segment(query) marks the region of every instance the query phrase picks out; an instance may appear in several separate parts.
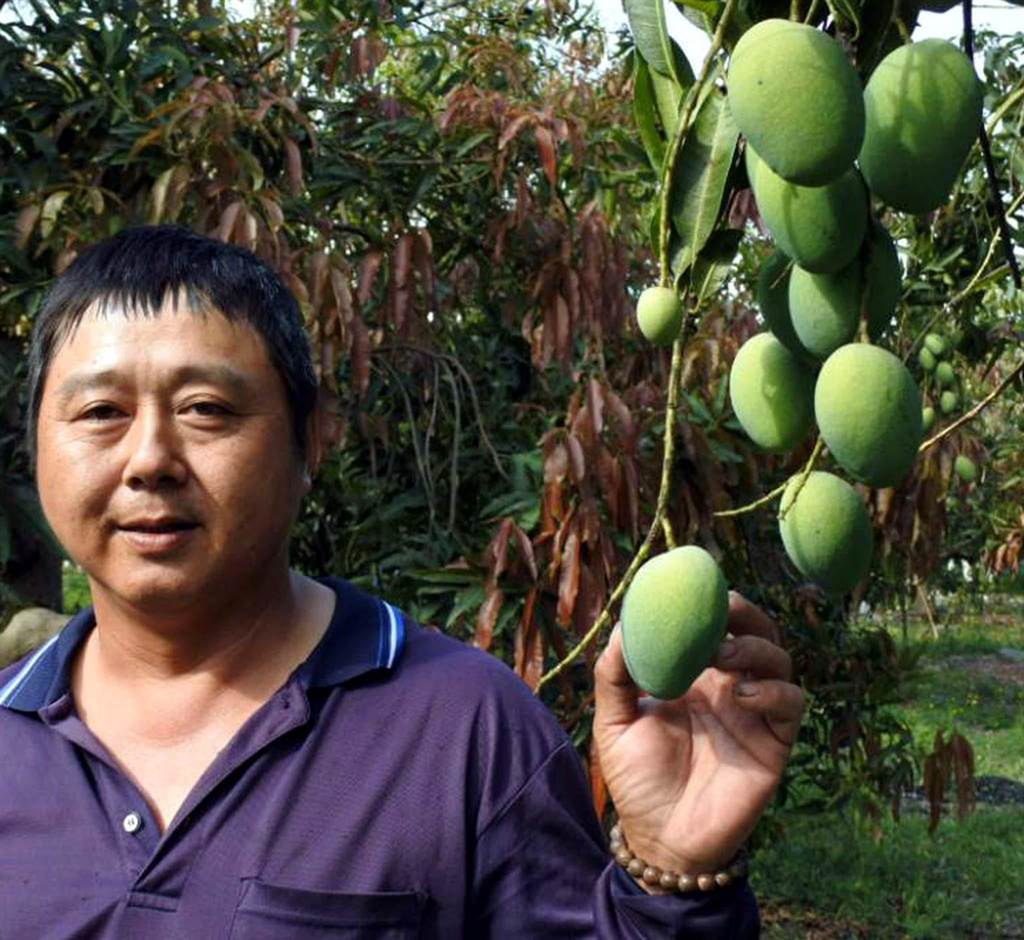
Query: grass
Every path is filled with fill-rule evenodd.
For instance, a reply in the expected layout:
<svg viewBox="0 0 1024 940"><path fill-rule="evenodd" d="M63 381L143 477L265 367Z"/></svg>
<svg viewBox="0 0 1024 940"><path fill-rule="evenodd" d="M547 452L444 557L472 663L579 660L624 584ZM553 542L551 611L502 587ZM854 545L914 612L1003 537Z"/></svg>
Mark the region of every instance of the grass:
<svg viewBox="0 0 1024 940"><path fill-rule="evenodd" d="M765 916L764 936L770 940L844 940L848 938L972 940L1024 937L1024 895L1020 890L1020 872L1024 855L1024 807L983 806L961 823L945 818L933 838L928 835L926 816L905 814L901 823L885 820L882 839L877 845L865 827L848 816L782 814L786 837L757 854L751 877ZM998 775L1024 782L1024 685L965 668L965 658L988 656L1005 647L1024 650L1024 618L1018 616L969 620L945 630L934 640L927 626L912 625L909 640L920 657L918 670L905 682L896 712L911 726L920 755L929 752L937 729L957 728L974 745L977 775Z"/></svg>

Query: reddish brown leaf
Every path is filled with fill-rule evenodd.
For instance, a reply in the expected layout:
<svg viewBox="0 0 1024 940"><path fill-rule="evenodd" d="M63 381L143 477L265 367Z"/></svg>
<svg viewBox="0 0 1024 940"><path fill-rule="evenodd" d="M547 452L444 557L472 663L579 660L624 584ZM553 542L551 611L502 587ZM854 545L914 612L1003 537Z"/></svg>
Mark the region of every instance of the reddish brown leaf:
<svg viewBox="0 0 1024 940"><path fill-rule="evenodd" d="M533 546L529 537L518 525L514 525L513 529L516 540L519 556L527 567L534 582L538 579L538 571Z"/></svg>
<svg viewBox="0 0 1024 940"><path fill-rule="evenodd" d="M545 653L545 639L543 631L535 617L535 606L539 591L539 587L534 587L527 594L522 615L516 633L514 659L514 669L531 690L535 690L544 671Z"/></svg>
<svg viewBox="0 0 1024 940"><path fill-rule="evenodd" d="M560 577L559 581L557 614L559 622L562 626L568 626L571 622L577 599L579 589L581 564L580 553L580 541L577 529L573 527L569 533L562 552Z"/></svg>
<svg viewBox="0 0 1024 940"><path fill-rule="evenodd" d="M213 233L213 237L221 241L230 241L231 235L234 230L239 214L243 208L243 204L240 200L236 200L229 205L221 214L217 230Z"/></svg>
<svg viewBox="0 0 1024 940"><path fill-rule="evenodd" d="M503 591L495 585L491 585L488 589L485 599L477 614L473 644L483 650L488 650L492 643L494 630L504 599Z"/></svg>
<svg viewBox="0 0 1024 940"><path fill-rule="evenodd" d="M581 483L585 475L586 466L583 448L576 436L569 434L566 437L566 447L569 458L569 466L572 480L577 484Z"/></svg>
<svg viewBox="0 0 1024 940"><path fill-rule="evenodd" d="M351 358L352 364L352 386L358 397L364 395L369 385L370 373L370 339L368 330L365 323L361 317L357 316L352 319L351 327L352 333Z"/></svg>
<svg viewBox="0 0 1024 940"><path fill-rule="evenodd" d="M599 381L594 378L590 378L587 387L587 404L589 411L591 424L595 437L600 435L604 427L604 417L603 413L604 397L603 389Z"/></svg>
<svg viewBox="0 0 1024 940"><path fill-rule="evenodd" d="M537 146L544 172L553 190L557 186L556 144L550 130L538 124L535 128L535 134Z"/></svg>
<svg viewBox="0 0 1024 940"><path fill-rule="evenodd" d="M286 162L287 177L291 194L296 197L301 195L304 186L302 160L298 144L290 138L285 138L284 142Z"/></svg>
<svg viewBox="0 0 1024 940"><path fill-rule="evenodd" d="M490 561L488 579L496 582L507 568L507 552L508 544L513 528L516 528L514 520L510 517L505 517L500 524L498 530L492 539L486 551L486 556Z"/></svg>
<svg viewBox="0 0 1024 940"><path fill-rule="evenodd" d="M506 125L501 134L498 143L498 151L504 150L520 131L529 123L535 120L534 114L524 113L518 116Z"/></svg>
<svg viewBox="0 0 1024 940"><path fill-rule="evenodd" d="M356 298L360 308L365 307L373 293L374 284L383 261L383 253L377 250L372 250L364 254L360 260L358 268Z"/></svg>

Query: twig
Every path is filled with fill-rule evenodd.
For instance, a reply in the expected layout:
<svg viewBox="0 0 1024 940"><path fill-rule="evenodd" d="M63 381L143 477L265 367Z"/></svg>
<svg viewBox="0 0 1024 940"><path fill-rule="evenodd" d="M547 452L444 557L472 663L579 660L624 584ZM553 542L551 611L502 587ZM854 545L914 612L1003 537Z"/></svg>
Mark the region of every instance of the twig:
<svg viewBox="0 0 1024 940"><path fill-rule="evenodd" d="M816 16L820 5L820 0L812 0L806 16L803 22L807 25L811 24Z"/></svg>
<svg viewBox="0 0 1024 940"><path fill-rule="evenodd" d="M659 227L659 285L668 288L672 283L670 255L671 209L672 182L675 163L695 117L695 110L703 88L710 74L712 66L723 44L725 32L737 0L728 0L721 16L698 78L691 87L684 112L680 119L665 159L663 169Z"/></svg>
<svg viewBox="0 0 1024 940"><path fill-rule="evenodd" d="M1011 382L1024 371L1024 359L1001 381L997 387L957 420L921 444L918 453L923 452L959 428L972 420L994 401Z"/></svg>
<svg viewBox="0 0 1024 940"><path fill-rule="evenodd" d="M1014 254L1012 241L1003 207L1002 198L987 131L983 120L979 128L979 141L981 146L990 190L1007 260L1015 285L1018 289L1022 288L1021 274ZM963 5L964 44L966 56L973 66L974 48L972 18L972 0L964 0Z"/></svg>
<svg viewBox="0 0 1024 940"><path fill-rule="evenodd" d="M535 690L536 695L549 682L556 678L592 643L611 620L611 614L624 594L637 571L646 560L662 525L667 506L670 489L671 467L673 462L675 437L674 428L679 396L679 388L682 369L683 340L678 338L674 344L668 386L668 397L664 438L664 450L661 479L655 514L644 540L621 579L613 590L605 606L590 629L573 649L554 667L541 677Z"/></svg>
<svg viewBox="0 0 1024 940"><path fill-rule="evenodd" d="M713 518L734 517L748 513L767 505L783 494L791 479L787 480L763 496L751 503L735 509L719 511L712 514ZM823 441L819 437L808 461L800 472L801 478L796 496L806 480L823 448Z"/></svg>
<svg viewBox="0 0 1024 940"><path fill-rule="evenodd" d="M801 20L800 7L800 0L791 0L789 20L798 22Z"/></svg>

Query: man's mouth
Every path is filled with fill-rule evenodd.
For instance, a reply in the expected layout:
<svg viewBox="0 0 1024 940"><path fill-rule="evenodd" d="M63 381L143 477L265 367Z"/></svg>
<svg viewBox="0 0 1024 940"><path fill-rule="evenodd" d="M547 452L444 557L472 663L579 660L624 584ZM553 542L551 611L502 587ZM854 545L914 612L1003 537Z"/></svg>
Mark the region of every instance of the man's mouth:
<svg viewBox="0 0 1024 940"><path fill-rule="evenodd" d="M196 523L181 521L168 521L164 522L134 522L125 524L119 527L127 531L132 531L156 534L169 533L187 530L197 527Z"/></svg>

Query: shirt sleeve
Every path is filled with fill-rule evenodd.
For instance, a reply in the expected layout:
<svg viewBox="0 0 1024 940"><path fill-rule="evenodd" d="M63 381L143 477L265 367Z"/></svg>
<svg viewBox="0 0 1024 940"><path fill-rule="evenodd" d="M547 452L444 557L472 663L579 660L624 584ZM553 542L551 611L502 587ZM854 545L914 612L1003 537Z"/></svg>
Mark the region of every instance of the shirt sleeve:
<svg viewBox="0 0 1024 940"><path fill-rule="evenodd" d="M729 887L702 894L649 896L617 865L608 853L592 803L582 764L569 741L558 746L478 836L473 861L473 892L467 917L467 935L484 938L599 938L603 940L705 940L755 940L759 935L759 916L755 899L745 879Z"/></svg>

